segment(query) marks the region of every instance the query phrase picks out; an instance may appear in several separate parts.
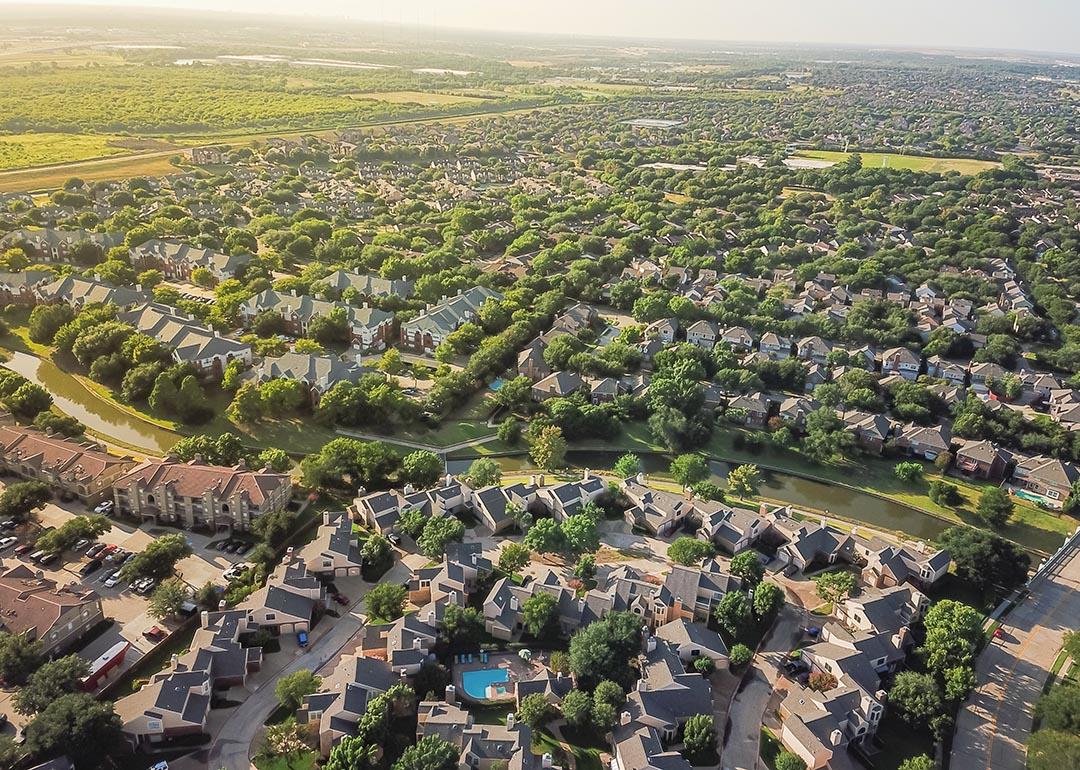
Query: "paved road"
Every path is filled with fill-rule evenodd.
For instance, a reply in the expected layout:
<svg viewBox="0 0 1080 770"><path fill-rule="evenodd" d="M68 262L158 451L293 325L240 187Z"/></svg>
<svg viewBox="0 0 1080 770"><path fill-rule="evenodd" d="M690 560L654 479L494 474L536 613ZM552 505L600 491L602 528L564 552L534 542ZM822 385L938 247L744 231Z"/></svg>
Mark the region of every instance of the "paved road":
<svg viewBox="0 0 1080 770"><path fill-rule="evenodd" d="M950 763L951 770L997 770L1007 768L1023 768L1026 763L1026 744L1032 727L1033 709L1062 643L1064 632L1075 628L1080 610L1080 550L1074 546L1061 564L1033 586L1030 596L1005 618L1002 638L994 639L981 654L976 669L979 685L959 714Z"/></svg>
<svg viewBox="0 0 1080 770"><path fill-rule="evenodd" d="M731 727L722 750L721 767L732 770L754 770L759 767L764 768L764 763L759 764L759 744L763 718L775 683L779 675L778 665L799 640L805 620L805 610L788 602L781 613L770 635L754 659L744 687L735 697L728 712Z"/></svg>
<svg viewBox="0 0 1080 770"><path fill-rule="evenodd" d="M274 683L283 676L304 668L316 671L332 659L353 640L362 625L355 613L360 598L323 636L313 640L307 649L280 669L268 683L263 685L232 711L229 717L222 725L210 748L207 766L213 770L250 770L250 755L253 749L252 744L265 720L278 705L274 690ZM401 583L411 571L399 561L379 582Z"/></svg>

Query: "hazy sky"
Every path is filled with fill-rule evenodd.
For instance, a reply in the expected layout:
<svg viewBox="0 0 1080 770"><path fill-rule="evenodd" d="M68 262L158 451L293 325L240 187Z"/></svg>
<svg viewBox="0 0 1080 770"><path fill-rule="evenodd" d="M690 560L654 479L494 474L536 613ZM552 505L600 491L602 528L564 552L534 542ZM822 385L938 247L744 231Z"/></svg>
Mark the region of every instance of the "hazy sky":
<svg viewBox="0 0 1080 770"><path fill-rule="evenodd" d="M303 0L48 0L39 0L35 3L191 8L337 17L415 25L547 33L708 39L712 40L835 43L996 48L1080 53L1080 0Z"/></svg>

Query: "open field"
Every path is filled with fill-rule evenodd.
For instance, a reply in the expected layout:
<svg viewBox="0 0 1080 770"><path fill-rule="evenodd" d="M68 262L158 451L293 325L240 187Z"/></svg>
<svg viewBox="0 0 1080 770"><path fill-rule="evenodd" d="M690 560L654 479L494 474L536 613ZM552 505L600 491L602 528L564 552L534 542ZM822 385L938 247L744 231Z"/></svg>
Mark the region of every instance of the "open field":
<svg viewBox="0 0 1080 770"><path fill-rule="evenodd" d="M129 154L146 142L117 135L96 135L61 133L25 133L0 136L0 169L24 168L125 154ZM170 149L168 143L153 141L161 149Z"/></svg>
<svg viewBox="0 0 1080 770"><path fill-rule="evenodd" d="M0 47L0 67L23 67L31 65L45 65L63 67L76 67L91 64L123 64L123 58L118 52L95 48L83 48L63 46L55 46L21 45L16 43Z"/></svg>
<svg viewBox="0 0 1080 770"><path fill-rule="evenodd" d="M883 167L940 173L952 171L970 175L994 168L998 168L1001 164L996 162L962 158L940 158L912 155L902 155L894 153L860 153L864 167ZM852 154L836 151L803 150L796 153L795 157L829 161L836 163L843 162Z"/></svg>
<svg viewBox="0 0 1080 770"><path fill-rule="evenodd" d="M402 90L404 91L372 92L365 92L348 94L349 98L361 101L371 101L398 104L417 104L425 106L439 106L451 104L470 103L481 101L480 97L444 93Z"/></svg>
<svg viewBox="0 0 1080 770"><path fill-rule="evenodd" d="M0 172L0 192L29 191L58 188L69 178L77 176L87 181L122 179L140 176L156 176L172 173L176 170L168 160L176 151L169 150L152 153L91 160L42 168L32 168Z"/></svg>

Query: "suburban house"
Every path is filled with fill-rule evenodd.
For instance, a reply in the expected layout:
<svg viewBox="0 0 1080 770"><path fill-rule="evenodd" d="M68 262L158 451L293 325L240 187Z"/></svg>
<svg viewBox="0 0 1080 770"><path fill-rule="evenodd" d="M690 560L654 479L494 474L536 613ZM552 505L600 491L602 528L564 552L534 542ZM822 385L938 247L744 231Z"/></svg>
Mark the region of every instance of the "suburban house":
<svg viewBox="0 0 1080 770"><path fill-rule="evenodd" d="M352 518L348 513L324 511L322 523L318 527L315 539L300 549L299 558L304 562L306 570L310 573L331 578L338 576L360 576L363 562L353 528Z"/></svg>
<svg viewBox="0 0 1080 770"><path fill-rule="evenodd" d="M587 503L596 501L606 490L606 485L603 479L585 470L581 479L548 486L541 485L536 491L536 499L557 521L563 521L568 517L579 512L580 508Z"/></svg>
<svg viewBox="0 0 1080 770"><path fill-rule="evenodd" d="M902 584L883 588L864 587L857 595L848 597L834 608L835 615L843 623L853 629L869 632L884 632L895 633L901 628L917 622L929 606L929 599L916 588L908 584Z"/></svg>
<svg viewBox="0 0 1080 770"><path fill-rule="evenodd" d="M535 484L518 483L504 487L496 485L479 489L472 492L471 507L473 511L494 534L504 532L517 524L517 519L512 515L514 506L521 512L528 512L535 502L537 488Z"/></svg>
<svg viewBox="0 0 1080 770"><path fill-rule="evenodd" d="M904 347L896 347L884 351L881 355L882 374L897 374L909 380L914 380L918 378L921 365L921 356Z"/></svg>
<svg viewBox="0 0 1080 770"><path fill-rule="evenodd" d="M782 360L791 356L792 342L790 338L784 337L772 332L766 332L761 336L758 346L759 351L771 360Z"/></svg>
<svg viewBox="0 0 1080 770"><path fill-rule="evenodd" d="M168 279L190 281L192 272L200 267L208 270L217 282L237 277L238 273L250 262L251 254L230 255L212 250L195 247L188 244L156 239L152 239L130 249L131 264L138 269L159 269Z"/></svg>
<svg viewBox="0 0 1080 770"><path fill-rule="evenodd" d="M891 433L893 425L889 418L881 414L874 414L858 411L847 411L839 415L844 425L844 429L853 435L858 446L865 450L880 454Z"/></svg>
<svg viewBox="0 0 1080 770"><path fill-rule="evenodd" d="M344 655L331 674L324 678L317 692L305 696L296 717L299 724L318 725L319 746L324 757L346 736L355 735L359 723L372 699L378 695L387 691L397 680L386 661L377 658L354 655Z"/></svg>
<svg viewBox="0 0 1080 770"><path fill-rule="evenodd" d="M47 303L64 303L78 309L91 304L111 304L123 309L147 303L153 299L150 295L138 288L116 287L96 279L68 275L37 287L36 292L41 301Z"/></svg>
<svg viewBox="0 0 1080 770"><path fill-rule="evenodd" d="M469 486L448 474L440 486L434 489L417 491L407 484L401 491L392 490L367 494L356 498L349 510L355 519L384 534L390 533L405 511L416 509L430 517L438 515L453 515L469 508L473 493Z"/></svg>
<svg viewBox="0 0 1080 770"><path fill-rule="evenodd" d="M88 441L78 441L63 436L15 426L0 426L0 468L25 479L43 482L62 493L74 496L86 505L92 507L103 500L112 498L112 487L116 479L138 464L129 457L120 457L109 454L98 445Z"/></svg>
<svg viewBox="0 0 1080 770"><path fill-rule="evenodd" d="M17 247L25 249L28 257L35 261L68 261L77 248L87 243L96 248L102 255L110 249L124 243L124 232L102 233L85 230L63 230L47 228L45 229L20 229L9 232L0 239L0 248L5 249Z"/></svg>
<svg viewBox="0 0 1080 770"><path fill-rule="evenodd" d="M369 274L360 274L339 270L319 280L317 285L324 285L337 292L339 297L347 299L345 293L350 292L356 296L367 299L385 296L396 296L405 299L411 297L414 291L414 283L404 278L397 280L383 278L377 275Z"/></svg>
<svg viewBox="0 0 1080 770"><path fill-rule="evenodd" d="M625 519L633 526L639 526L654 535L664 537L671 535L679 528L690 522L697 522L701 515L691 494L681 495L651 488L644 483L644 478L640 476L624 480L622 484L623 491L631 503L625 512Z"/></svg>
<svg viewBox="0 0 1080 770"><path fill-rule="evenodd" d="M757 511L717 504L714 510L704 511L702 517L703 521L699 534L703 539L709 540L728 553L733 555L753 546L770 528L771 524L764 514L764 503Z"/></svg>
<svg viewBox="0 0 1080 770"><path fill-rule="evenodd" d="M508 714L506 724L477 724L470 713L452 702L454 695L452 691L447 694L448 701L422 701L418 708L416 735L417 741L426 736L436 736L453 745L460 753L456 767L472 770L497 770L502 767L511 770L538 770L542 767L550 767L550 756L541 757L532 752L532 732L525 723L517 721L514 714Z"/></svg>
<svg viewBox="0 0 1080 770"><path fill-rule="evenodd" d="M240 606L248 610L251 624L258 628L268 628L280 633L286 633L310 630L317 609L326 605L326 586L315 575L308 572L303 559L299 554L288 554L268 578L267 583L249 596Z"/></svg>
<svg viewBox="0 0 1080 770"><path fill-rule="evenodd" d="M666 642L684 663L692 663L697 657L707 657L720 667L726 665L728 649L718 633L709 629L704 623L694 623L681 618L659 626L654 633L657 638Z"/></svg>
<svg viewBox="0 0 1080 770"><path fill-rule="evenodd" d="M582 376L576 372L560 371L551 374L535 383L532 389L532 398L537 401L542 402L552 398L565 398L587 387Z"/></svg>
<svg viewBox="0 0 1080 770"><path fill-rule="evenodd" d="M988 480L999 480L1004 478L1007 474L1009 466L1014 462L1014 454L988 440L966 442L955 454L954 468L967 475Z"/></svg>
<svg viewBox="0 0 1080 770"><path fill-rule="evenodd" d="M319 355L290 352L286 352L279 356L266 356L255 370L255 376L258 382L264 382L274 379L287 379L302 382L309 388L313 405L317 404L322 395L339 382L356 383L364 373L364 368L332 355Z"/></svg>
<svg viewBox="0 0 1080 770"><path fill-rule="evenodd" d="M702 319L690 325L686 330L686 336L687 342L691 344L706 350L712 350L720 337L720 330L717 324L711 320Z"/></svg>
<svg viewBox="0 0 1080 770"><path fill-rule="evenodd" d="M191 529L207 529L211 531L248 531L253 519L262 514L282 510L288 503L293 492L290 476L263 470L252 471L242 464L232 467L208 465L193 460L185 463L173 458L145 462L115 479L114 486L115 505L120 513L140 519L165 522Z"/></svg>
<svg viewBox="0 0 1080 770"><path fill-rule="evenodd" d="M76 583L60 587L55 581L42 577L27 565L19 564L0 572L0 629L11 634L25 634L31 639L40 641L45 655L55 657L72 649L86 633L104 620L101 599L97 593Z"/></svg>
<svg viewBox="0 0 1080 770"><path fill-rule="evenodd" d="M1073 463L1040 455L1018 459L1012 473L1010 484L1022 490L1022 495L1036 495L1041 502L1052 508L1061 508L1073 490L1075 482L1080 478L1080 470Z"/></svg>
<svg viewBox="0 0 1080 770"><path fill-rule="evenodd" d="M439 303L428 306L422 314L401 325L400 338L402 346L423 353L431 353L452 332L465 323L475 320L483 303L489 299L502 300L502 294L482 286L476 286L450 298L443 298Z"/></svg>
<svg viewBox="0 0 1080 770"><path fill-rule="evenodd" d="M221 377L227 364L233 360L239 360L250 366L252 359L251 347L245 343L227 337L169 306L158 303L147 303L120 314L117 319L130 324L143 333L157 340L172 350L173 358L180 363L189 363L195 366L199 371L216 379Z"/></svg>
<svg viewBox="0 0 1080 770"><path fill-rule="evenodd" d="M24 270L17 272L0 272L0 305L35 305L39 300L39 292L45 286L54 281L55 277L52 272L40 270Z"/></svg>
<svg viewBox="0 0 1080 770"><path fill-rule="evenodd" d="M946 425L920 426L911 423L894 426L894 438L897 448L911 455L933 461L941 454L950 451L952 443L951 432Z"/></svg>
<svg viewBox="0 0 1080 770"><path fill-rule="evenodd" d="M247 300L240 308L241 321L247 328L259 313L271 311L283 316L288 333L297 337L306 335L310 324L317 317L328 317L335 311L343 311L353 346L382 350L393 337L394 314L371 307L365 303L359 307L347 303L322 300L306 295L280 293L272 289L268 289Z"/></svg>
<svg viewBox="0 0 1080 770"><path fill-rule="evenodd" d="M947 574L951 560L948 552L940 549L929 552L920 544L906 545L884 545L867 551L864 555L867 564L862 571L862 578L869 585L879 588L883 588L908 583L926 589L931 587Z"/></svg>

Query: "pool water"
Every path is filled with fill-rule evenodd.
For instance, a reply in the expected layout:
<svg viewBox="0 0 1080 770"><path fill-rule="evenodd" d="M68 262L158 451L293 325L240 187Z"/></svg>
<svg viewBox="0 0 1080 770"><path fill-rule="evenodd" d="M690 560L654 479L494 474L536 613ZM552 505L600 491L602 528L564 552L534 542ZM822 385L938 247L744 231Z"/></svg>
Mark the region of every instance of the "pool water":
<svg viewBox="0 0 1080 770"><path fill-rule="evenodd" d="M508 672L502 668L495 668L491 669L481 669L462 672L462 685L466 695L476 700L482 700L487 699L487 690L489 685L506 683L508 679ZM505 693L505 687L500 690Z"/></svg>

